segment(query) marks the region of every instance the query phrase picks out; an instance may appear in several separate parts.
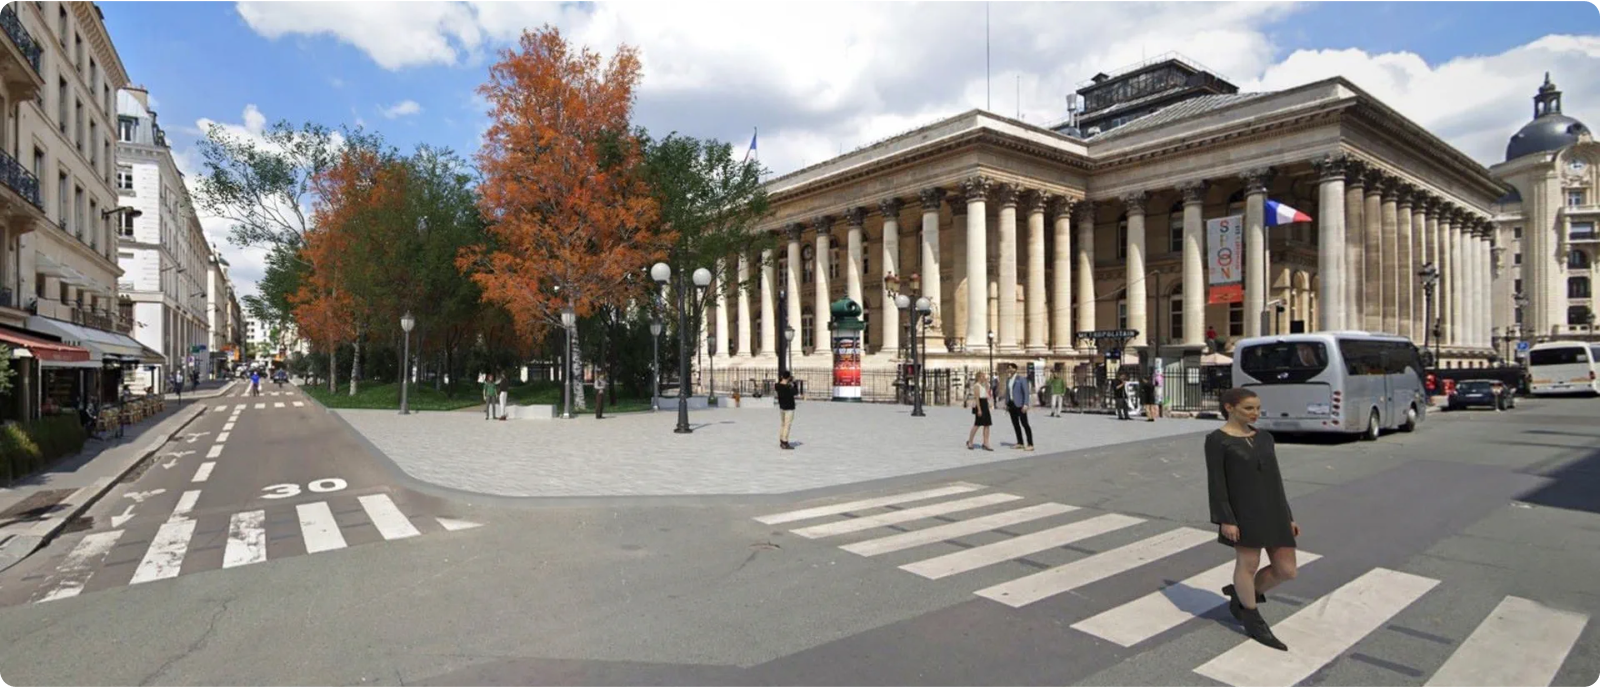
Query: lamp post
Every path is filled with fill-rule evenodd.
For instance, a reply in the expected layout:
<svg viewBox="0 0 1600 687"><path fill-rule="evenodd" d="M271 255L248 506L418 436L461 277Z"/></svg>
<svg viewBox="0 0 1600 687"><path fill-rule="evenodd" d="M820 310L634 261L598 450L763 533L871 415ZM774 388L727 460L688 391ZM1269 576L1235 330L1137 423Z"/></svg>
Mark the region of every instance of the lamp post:
<svg viewBox="0 0 1600 687"><path fill-rule="evenodd" d="M687 434L693 431L688 422L688 381L690 376L689 363L690 358L689 345L694 338L690 336L688 323L689 307L686 301L688 297L684 275L678 273L679 286L674 289L679 326L679 367L680 373L678 393L678 419L674 433ZM674 275L671 267L665 263L656 263L650 270L651 278L661 285L667 285ZM692 276L693 283L702 291L710 283L711 275L704 267L695 270Z"/></svg>
<svg viewBox="0 0 1600 687"><path fill-rule="evenodd" d="M994 348L995 332L991 330L987 332L987 338L989 358L989 369L991 382L993 381L995 373L994 354Z"/></svg>
<svg viewBox="0 0 1600 687"><path fill-rule="evenodd" d="M914 356L916 361L915 373L918 377L915 385L914 404L911 414L914 417L924 417L923 405L926 381L925 359L926 353L926 344L925 339L922 343L922 351ZM922 324L922 333L925 334L927 328L931 323L931 300L926 297L919 297L915 303L915 312L910 314L916 318L914 324L918 323ZM914 326L912 346L916 352L917 341L916 330Z"/></svg>
<svg viewBox="0 0 1600 687"><path fill-rule="evenodd" d="M1432 310L1434 295L1440 276L1437 266L1432 262L1427 262L1416 274L1421 280L1425 296L1424 303L1425 308L1424 321L1428 323L1425 332L1424 351L1428 348L1429 340L1432 340L1434 348L1434 366L1440 365L1438 347L1439 331L1438 323L1434 322Z"/></svg>
<svg viewBox="0 0 1600 687"><path fill-rule="evenodd" d="M902 387L910 398L905 399L913 404L913 416L919 415L916 411L914 393L911 388L914 384L913 377L917 360L917 352L915 340L915 314L912 309L913 304L910 295L903 293L896 293L893 297L895 307L906 314L906 342L902 351L906 353L902 358L909 363L902 366L903 374Z"/></svg>
<svg viewBox="0 0 1600 687"><path fill-rule="evenodd" d="M649 327L652 337L652 411L659 411L659 380L660 376L659 363L659 338L663 328L659 317L653 317Z"/></svg>
<svg viewBox="0 0 1600 687"><path fill-rule="evenodd" d="M403 356L401 361L402 383L401 408L399 415L409 415L408 400L408 389L410 372L409 365L409 336L415 325L415 318L409 310L401 318L400 323L405 335L404 336Z"/></svg>
<svg viewBox="0 0 1600 687"><path fill-rule="evenodd" d="M562 309L561 316L563 327L566 333L566 344L563 359L565 368L562 377L564 390L563 395L564 402L562 415L562 419L572 419L571 407L572 401L571 393L572 389L572 332L575 325L576 314L573 308L569 306Z"/></svg>
<svg viewBox="0 0 1600 687"><path fill-rule="evenodd" d="M708 387L708 405L716 405L716 400L714 382L714 357L717 352L715 339L714 335L708 335L707 340Z"/></svg>

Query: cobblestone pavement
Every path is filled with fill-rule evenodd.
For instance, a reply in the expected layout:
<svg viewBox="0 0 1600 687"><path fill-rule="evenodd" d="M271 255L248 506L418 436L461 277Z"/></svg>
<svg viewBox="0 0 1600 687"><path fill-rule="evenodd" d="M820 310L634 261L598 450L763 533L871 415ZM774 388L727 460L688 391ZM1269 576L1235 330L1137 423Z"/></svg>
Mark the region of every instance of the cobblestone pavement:
<svg viewBox="0 0 1600 687"><path fill-rule="evenodd" d="M800 404L790 438L796 450L779 450L777 409L731 408L691 411L692 435L675 435L676 412L633 413L596 420L591 415L569 420L491 422L474 413L426 412L403 416L388 410L333 410L414 479L440 486L488 495L516 497L741 495L786 493L870 481L1215 429L1217 422L1198 420L1120 421L1105 415L1070 415L1054 418L1036 409L1030 413L1037 451L1030 454L1011 448L1015 436L1005 413L995 415L990 452L964 448L972 414L959 407L927 407L926 417L914 418L901 406L814 402Z"/></svg>

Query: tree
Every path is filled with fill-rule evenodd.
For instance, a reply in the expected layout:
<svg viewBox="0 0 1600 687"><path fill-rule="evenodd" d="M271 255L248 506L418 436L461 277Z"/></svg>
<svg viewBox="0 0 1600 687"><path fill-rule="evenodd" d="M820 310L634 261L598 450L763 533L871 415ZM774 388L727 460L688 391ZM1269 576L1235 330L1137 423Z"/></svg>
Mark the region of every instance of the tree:
<svg viewBox="0 0 1600 687"><path fill-rule="evenodd" d="M457 265L483 289L483 299L506 307L525 342L537 340L546 328L560 327L560 312L569 307L583 318L602 305L644 294L648 280L637 277L643 267L664 254L673 235L657 221L657 204L640 173L643 160L640 143L631 133L628 125L641 66L635 49L623 45L603 67L599 55L585 48L574 53L556 29L547 25L536 32L523 32L518 51L502 51L501 60L490 68L490 79L478 90L492 105L491 124L477 158L482 175L479 204L495 246L471 246L461 251ZM582 408L581 385L574 394Z"/></svg>
<svg viewBox="0 0 1600 687"><path fill-rule="evenodd" d="M12 348L8 345L0 344L0 396L6 396L11 392L13 379L17 372L12 368L11 359Z"/></svg>

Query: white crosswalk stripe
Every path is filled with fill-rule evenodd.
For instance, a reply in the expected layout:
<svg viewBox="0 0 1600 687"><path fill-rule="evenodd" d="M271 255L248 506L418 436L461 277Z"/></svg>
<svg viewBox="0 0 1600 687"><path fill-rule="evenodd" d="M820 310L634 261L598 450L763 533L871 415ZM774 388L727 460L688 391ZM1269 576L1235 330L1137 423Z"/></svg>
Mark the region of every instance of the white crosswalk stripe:
<svg viewBox="0 0 1600 687"><path fill-rule="evenodd" d="M301 504L296 507L299 517L302 534L308 553L314 553L345 548L346 542L326 501L306 504Z"/></svg>
<svg viewBox="0 0 1600 687"><path fill-rule="evenodd" d="M304 403L300 401L296 401L292 402L293 407L303 407Z"/></svg>
<svg viewBox="0 0 1600 687"><path fill-rule="evenodd" d="M376 528L386 540L390 540L420 535L421 534L396 506L388 496L380 494L361 496L358 500Z"/></svg>
<svg viewBox="0 0 1600 687"><path fill-rule="evenodd" d="M123 530L113 530L106 532L98 532L85 536L68 555L65 562L58 568L58 582L39 600L46 601L72 597L81 593L93 572L93 566L105 557L123 534Z"/></svg>
<svg viewBox="0 0 1600 687"><path fill-rule="evenodd" d="M161 526L129 584L136 584L178 576L197 521L186 518L171 520Z"/></svg>
<svg viewBox="0 0 1600 687"><path fill-rule="evenodd" d="M258 510L236 513L232 516L229 529L229 538L225 547L223 567L228 568L266 561L266 550L265 511Z"/></svg>
<svg viewBox="0 0 1600 687"><path fill-rule="evenodd" d="M937 518L947 522L839 544L838 548L863 557L883 556L947 542L982 533L999 532L1008 538L950 553L935 552L898 568L937 581L1105 535L1129 540L1125 529L1147 521L1119 513L1102 513L1023 534L1004 533L1003 528L1076 513L1078 506L1047 502L953 520L955 514L1020 501L1022 497L1001 493L952 498L989 487L960 482L938 487L754 517L769 526L843 515L844 519L795 527L788 532L811 539L835 538L882 528L914 527L916 522ZM1133 571L1161 565L1164 580L1182 579L1153 591L1130 594L1071 625L1076 631L1125 647L1135 647L1226 606L1220 587L1232 583L1233 558L1220 550L1202 570L1192 555L1178 556L1217 539L1215 532L1180 525L1116 546L1082 544L1091 551L1072 561L971 591L976 595L1019 609ZM1285 653L1247 639L1193 669L1195 673L1227 685L1294 685L1310 677L1389 623L1440 583L1432 578L1374 567L1273 625L1274 633L1291 648ZM1518 684L1549 685L1569 659L1589 622L1585 614L1546 606L1530 599L1507 596L1436 670L1425 686ZM1189 630L1239 633L1236 627L1221 628L1212 623L1189 623ZM1297 565L1304 567L1323 559L1317 552L1297 551ZM940 499L909 508L898 505ZM1093 599L1078 595L1074 604Z"/></svg>

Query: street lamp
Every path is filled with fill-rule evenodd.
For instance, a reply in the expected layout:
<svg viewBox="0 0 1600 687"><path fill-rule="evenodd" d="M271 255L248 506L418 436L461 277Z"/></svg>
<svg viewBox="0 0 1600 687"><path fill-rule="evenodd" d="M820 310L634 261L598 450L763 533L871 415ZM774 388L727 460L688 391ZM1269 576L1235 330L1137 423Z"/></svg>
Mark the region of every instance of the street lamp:
<svg viewBox="0 0 1600 687"><path fill-rule="evenodd" d="M400 323L404 333L404 344L401 364L402 380L401 415L409 415L408 400L409 364L409 336L415 325L415 318L409 310L401 318Z"/></svg>
<svg viewBox="0 0 1600 687"><path fill-rule="evenodd" d="M914 356L916 366L914 371L917 376L914 393L914 403L911 417L922 417L926 415L923 411L924 390L926 379L925 361L926 349L926 343L924 338L922 352ZM915 312L910 314L915 318L914 324L921 323L923 334L931 323L931 300L926 297L919 297L915 303ZM912 350L916 351L918 338L914 327L913 331Z"/></svg>
<svg viewBox="0 0 1600 687"><path fill-rule="evenodd" d="M659 338L663 328L662 324L658 317L653 317L649 327L652 337L652 348L653 352L652 359L652 411L659 411L659 380L660 376L659 365Z"/></svg>
<svg viewBox="0 0 1600 687"><path fill-rule="evenodd" d="M994 346L995 334L992 330L987 332L987 338L989 357L989 369L991 381L994 379L995 372L994 357Z"/></svg>
<svg viewBox="0 0 1600 687"><path fill-rule="evenodd" d="M680 373L678 395L678 421L674 433L687 434L693 431L688 422L688 381L690 376L689 363L689 344L693 339L689 334L686 284L680 284L674 291L679 324L679 367ZM664 287L671 281L673 274L670 266L665 263L657 263L651 267L650 273L653 280ZM709 271L704 268L698 268L692 275L693 283L702 290L709 285L711 276ZM682 278L681 272L679 276L680 282Z"/></svg>
<svg viewBox="0 0 1600 687"><path fill-rule="evenodd" d="M714 357L717 352L715 337L712 335L708 335L707 340L708 386L708 405L715 405L716 400L714 382Z"/></svg>
<svg viewBox="0 0 1600 687"><path fill-rule="evenodd" d="M563 395L564 402L562 415L562 419L572 419L571 407L572 403L572 339L576 318L574 309L570 305L561 310L561 320L566 333L566 349L563 357L565 369L562 376L564 390Z"/></svg>
<svg viewBox="0 0 1600 687"><path fill-rule="evenodd" d="M1438 348L1439 344L1439 325L1434 320L1432 309L1434 294L1440 275L1437 266L1432 262L1427 262L1416 274L1421 280L1425 296L1425 306L1424 321L1428 324L1425 332L1424 351L1428 348L1429 339L1432 339L1434 350L1434 366L1440 365Z"/></svg>

